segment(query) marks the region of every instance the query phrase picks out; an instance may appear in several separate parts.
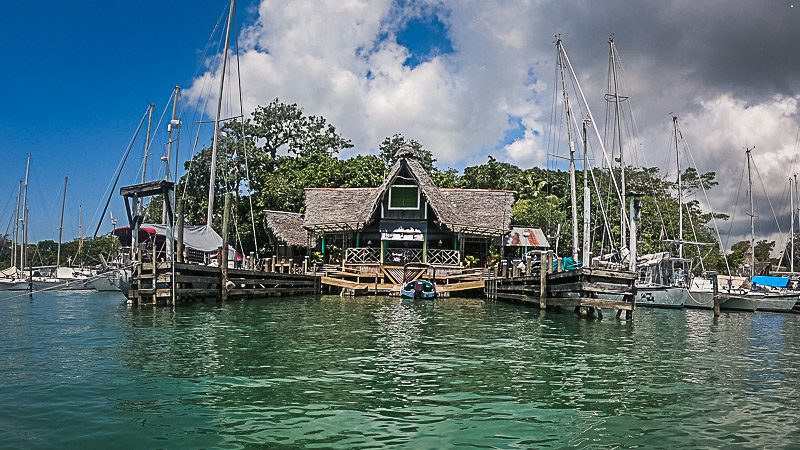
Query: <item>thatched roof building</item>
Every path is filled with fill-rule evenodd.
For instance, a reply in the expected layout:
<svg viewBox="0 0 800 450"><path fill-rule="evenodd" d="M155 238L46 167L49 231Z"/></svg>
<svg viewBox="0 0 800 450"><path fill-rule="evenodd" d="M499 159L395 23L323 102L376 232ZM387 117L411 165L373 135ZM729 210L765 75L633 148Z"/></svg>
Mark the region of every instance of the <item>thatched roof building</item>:
<svg viewBox="0 0 800 450"><path fill-rule="evenodd" d="M398 152L399 159L380 186L376 188L306 188L306 211L303 226L310 231L326 232L364 229L376 220L383 218L379 211L391 188L399 183L418 186L424 201L435 216L434 220L454 232L482 235L501 235L507 233L511 222L511 211L514 201L514 191L465 189L438 189L412 149L405 149Z"/></svg>
<svg viewBox="0 0 800 450"><path fill-rule="evenodd" d="M267 210L263 212L265 221L265 225L269 233L274 247L282 246L289 247L314 247L316 244L316 237L303 228L303 215L297 213Z"/></svg>

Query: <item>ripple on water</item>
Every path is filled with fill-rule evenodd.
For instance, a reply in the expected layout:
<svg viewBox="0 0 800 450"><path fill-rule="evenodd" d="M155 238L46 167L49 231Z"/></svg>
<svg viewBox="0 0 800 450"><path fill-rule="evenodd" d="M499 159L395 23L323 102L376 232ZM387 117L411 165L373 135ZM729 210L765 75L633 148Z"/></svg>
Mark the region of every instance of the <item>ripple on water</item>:
<svg viewBox="0 0 800 450"><path fill-rule="evenodd" d="M525 307L457 298L415 303L385 298L301 297L199 305L177 308L127 308L115 296L58 294L0 301L0 438L9 447L98 446L113 440L118 447L231 447L254 446L363 447L402 446L418 448L481 447L771 447L790 446L799 441L797 380L799 374L800 315L724 314L715 321L709 312L638 309L634 321L591 321Z"/></svg>

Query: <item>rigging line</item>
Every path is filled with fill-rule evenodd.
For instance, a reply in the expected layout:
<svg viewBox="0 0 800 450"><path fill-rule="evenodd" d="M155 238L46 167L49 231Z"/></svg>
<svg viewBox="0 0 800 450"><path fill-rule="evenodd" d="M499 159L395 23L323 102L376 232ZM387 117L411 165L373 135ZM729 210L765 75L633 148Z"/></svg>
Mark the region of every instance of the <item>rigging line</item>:
<svg viewBox="0 0 800 450"><path fill-rule="evenodd" d="M725 249L727 247L727 243L723 246L722 240L717 221L716 215L715 215L708 196L706 188L701 179L700 184L705 199L711 213L711 218L716 232L721 254L725 262L729 277L731 274L730 268ZM678 134L683 144L683 147L690 158L693 166L699 172L698 165L697 165L692 152L686 140L683 136L680 124L678 122ZM741 185L741 181L744 175L744 167L743 165L739 188L737 190L736 198L734 202L734 215ZM730 228L729 226L728 235L728 241L730 237ZM732 226L733 218L731 218L730 226Z"/></svg>
<svg viewBox="0 0 800 450"><path fill-rule="evenodd" d="M245 174L247 181L247 189L253 238L256 258L260 258L257 237L257 231L254 218L254 211L252 199L251 180L249 171L248 143L245 137L245 123L243 107L243 101L241 78L240 61L238 43L238 32L237 30L235 43L237 66L237 74L239 89L240 115L242 116L240 121L241 125L241 137L245 163Z"/></svg>
<svg viewBox="0 0 800 450"><path fill-rule="evenodd" d="M764 184L754 160L752 161L752 165L754 168L764 193L774 217L778 231L778 232L782 234L782 231L774 209L769 196L767 192ZM752 197L752 190L751 195Z"/></svg>
<svg viewBox="0 0 800 450"><path fill-rule="evenodd" d="M115 190L125 164L133 146L137 136L141 129L147 116L147 112L145 112L127 149L121 165L117 173L112 189L112 195L109 195L105 205L104 210L99 220L82 265L86 265L96 237L108 209L114 190Z"/></svg>
<svg viewBox="0 0 800 450"><path fill-rule="evenodd" d="M608 225L608 219L598 190L596 181L594 177L594 171L590 162L589 164L590 172L592 173L593 183L597 193L598 199L606 228L607 233L609 233L609 238L612 243L613 241L611 238L610 232L610 228ZM577 122L577 119L574 114L570 114L573 124L568 124L568 126L573 126L578 134L578 135L582 135L582 129ZM592 151L593 157L595 153ZM588 144L588 138L587 140L587 146ZM613 249L613 243L612 246Z"/></svg>
<svg viewBox="0 0 800 450"><path fill-rule="evenodd" d="M728 231L725 244L725 248L728 248L729 242L731 236L732 226L736 216L736 212L738 205L738 199L742 188L744 177L745 172L746 164L742 164L742 172L740 176L740 181L734 203L734 209L732 217L731 215L731 220Z"/></svg>
<svg viewBox="0 0 800 450"><path fill-rule="evenodd" d="M686 204L687 217L689 218L690 225L695 243L698 243L699 241L693 221L691 211L688 204ZM699 244L695 244L697 251L701 267L701 273L705 273L705 268L700 246Z"/></svg>
<svg viewBox="0 0 800 450"><path fill-rule="evenodd" d="M786 248L789 243L791 231L791 224L789 233L781 233L775 241L776 245L780 244L780 256L778 262L778 266L781 265L786 252L785 253ZM787 209L786 205L789 201L788 195L791 188L791 181L786 188L782 192L779 202L779 210L783 212Z"/></svg>
<svg viewBox="0 0 800 450"><path fill-rule="evenodd" d="M596 126L596 123L590 109L580 84L577 85L581 98L586 106L588 115L592 122L592 126L599 141L600 138L600 133ZM562 43L562 49L567 66L570 70L571 75L577 80L576 74ZM612 171L610 172L617 195L621 202L624 203L625 199L622 198L617 181ZM602 142L599 142L600 147L607 162L611 166L607 152ZM629 221L627 211L621 210L621 214L627 224Z"/></svg>

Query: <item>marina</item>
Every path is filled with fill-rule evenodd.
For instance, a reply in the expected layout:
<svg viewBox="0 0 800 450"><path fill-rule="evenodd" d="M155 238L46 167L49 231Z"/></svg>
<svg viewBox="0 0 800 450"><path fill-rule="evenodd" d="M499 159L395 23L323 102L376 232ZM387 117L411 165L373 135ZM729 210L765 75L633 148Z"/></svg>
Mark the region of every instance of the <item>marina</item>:
<svg viewBox="0 0 800 450"><path fill-rule="evenodd" d="M790 44L800 39L792 5L718 7L629 3L623 8L571 2L240 2L230 0L197 5L69 4L14 5L4 17L11 48L24 49L8 74L8 105L1 119L6 161L0 167L0 441L4 448L682 448L796 448L800 442L800 254L796 254L800 153L800 97ZM34 37L20 25L34 20L42 31Z"/></svg>

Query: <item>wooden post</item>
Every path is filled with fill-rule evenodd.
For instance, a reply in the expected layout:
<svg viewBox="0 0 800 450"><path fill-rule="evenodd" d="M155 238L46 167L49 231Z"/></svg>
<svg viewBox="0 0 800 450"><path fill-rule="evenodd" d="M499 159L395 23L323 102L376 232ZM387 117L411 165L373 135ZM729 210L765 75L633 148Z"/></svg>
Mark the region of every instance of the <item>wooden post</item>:
<svg viewBox="0 0 800 450"><path fill-rule="evenodd" d="M542 263L540 266L540 309L546 309L547 305L547 291L546 287L547 279L547 268L545 262L546 257L544 252L541 253L540 259Z"/></svg>
<svg viewBox="0 0 800 450"><path fill-rule="evenodd" d="M552 250L548 250L547 253L547 272L548 274L553 272L553 261L554 255Z"/></svg>
<svg viewBox="0 0 800 450"><path fill-rule="evenodd" d="M563 268L563 258L556 258L557 262L557 272L562 272Z"/></svg>
<svg viewBox="0 0 800 450"><path fill-rule="evenodd" d="M222 249L218 254L218 263L220 264L221 272L221 282L220 286L221 290L221 297L222 301L227 301L228 261L228 237L229 233L230 211L231 194L229 192L225 197L223 218L222 241Z"/></svg>
<svg viewBox="0 0 800 450"><path fill-rule="evenodd" d="M720 311L719 282L718 284L718 272L709 272L709 276L713 278L712 286L713 284L713 305L714 317L719 317L721 312Z"/></svg>
<svg viewBox="0 0 800 450"><path fill-rule="evenodd" d="M271 264L271 271L277 273L277 258L274 254L272 257Z"/></svg>
<svg viewBox="0 0 800 450"><path fill-rule="evenodd" d="M177 229L178 227L177 238L176 252L177 254L176 261L180 263L185 263L183 254L184 250L184 215L183 213L184 201L182 200L178 202L177 209Z"/></svg>

